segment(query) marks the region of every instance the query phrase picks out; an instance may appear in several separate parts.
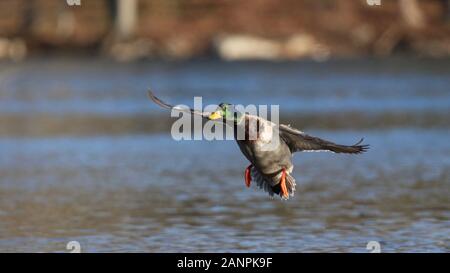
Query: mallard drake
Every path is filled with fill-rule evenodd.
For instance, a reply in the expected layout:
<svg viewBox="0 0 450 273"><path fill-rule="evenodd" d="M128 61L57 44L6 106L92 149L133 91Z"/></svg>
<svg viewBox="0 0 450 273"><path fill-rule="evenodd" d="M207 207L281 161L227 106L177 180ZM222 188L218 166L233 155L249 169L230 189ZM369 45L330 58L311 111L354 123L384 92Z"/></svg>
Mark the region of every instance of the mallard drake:
<svg viewBox="0 0 450 273"><path fill-rule="evenodd" d="M258 116L238 111L233 105L226 103L221 103L214 112L204 112L173 106L162 101L150 91L148 93L151 100L160 106L167 109L173 109L184 112L189 112L193 114L200 115L207 120L221 121L227 124L234 126L234 137L241 151L250 163L244 173L245 184L248 188L254 180L257 186L267 192L271 196L278 195L285 200L294 195L296 184L294 177L291 175L294 167L292 161L293 153L297 152L318 151L327 151L336 153L359 154L368 150L369 145L361 145L363 139L351 146L341 145L309 135L288 125L281 124L279 125ZM238 137L238 132L243 132L243 137Z"/></svg>

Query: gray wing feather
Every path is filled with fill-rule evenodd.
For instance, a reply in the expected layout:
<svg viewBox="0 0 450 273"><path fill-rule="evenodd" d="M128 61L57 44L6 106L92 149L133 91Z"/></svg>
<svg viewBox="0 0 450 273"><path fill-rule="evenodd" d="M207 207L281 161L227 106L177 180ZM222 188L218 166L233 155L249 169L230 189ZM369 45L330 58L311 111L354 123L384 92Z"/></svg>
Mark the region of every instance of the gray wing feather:
<svg viewBox="0 0 450 273"><path fill-rule="evenodd" d="M148 90L148 95L151 100L163 108L171 110L171 109L179 111L193 114L203 116L201 117L206 118L212 113L208 112L203 112L192 109L179 106L174 106L164 102L155 96L151 90Z"/></svg>
<svg viewBox="0 0 450 273"><path fill-rule="evenodd" d="M369 145L359 145L362 143L363 139L353 145L349 146L345 145L341 145L316 137L308 135L303 132L286 125L279 125L280 134L281 138L285 141L291 150L291 152L304 151L330 151L336 153L340 153L359 154L364 152L368 150Z"/></svg>

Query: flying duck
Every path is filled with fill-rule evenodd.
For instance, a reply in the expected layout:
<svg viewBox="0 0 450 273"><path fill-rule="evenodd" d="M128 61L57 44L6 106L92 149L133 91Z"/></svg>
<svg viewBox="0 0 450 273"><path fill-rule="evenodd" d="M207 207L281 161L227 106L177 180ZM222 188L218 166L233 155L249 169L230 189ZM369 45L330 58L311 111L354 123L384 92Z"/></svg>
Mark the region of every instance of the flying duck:
<svg viewBox="0 0 450 273"><path fill-rule="evenodd" d="M199 115L208 120L220 121L226 124L231 124L234 128L234 137L241 151L251 164L245 169L244 177L246 186L250 187L252 180L256 182L257 186L267 192L270 196L279 195L281 199L285 200L294 195L296 184L294 177L291 175L294 167L292 161L293 153L297 152L318 151L328 151L336 153L359 154L368 150L369 145L361 145L363 139L351 146L341 145L316 137L308 135L301 131L284 124L279 125L258 116L238 111L234 105L222 102L214 112L205 112L169 105L158 98L150 91L147 92L151 100L163 108ZM243 132L241 136L237 134Z"/></svg>

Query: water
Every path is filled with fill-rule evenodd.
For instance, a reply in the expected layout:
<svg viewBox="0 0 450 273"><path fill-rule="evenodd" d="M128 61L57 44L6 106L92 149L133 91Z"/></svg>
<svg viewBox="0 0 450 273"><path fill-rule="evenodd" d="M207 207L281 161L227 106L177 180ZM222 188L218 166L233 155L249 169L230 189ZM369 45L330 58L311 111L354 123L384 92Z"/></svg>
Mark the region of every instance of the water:
<svg viewBox="0 0 450 273"><path fill-rule="evenodd" d="M213 61L183 62L161 62L121 64L100 60L38 60L20 64L0 64L0 252L68 252L65 245L70 241L79 241L83 252L187 252L191 251L210 252L365 252L368 241L379 241L383 252L450 252L450 97L450 62L443 61L394 59L384 60L282 63L249 62L225 63ZM287 202L269 198L267 194L255 188L247 189L244 185L243 172L247 163L234 142L174 141L170 136L170 120L164 111L149 103L145 91L149 86L164 99L176 103L192 104L192 96L201 95L205 104L224 101L236 103L275 103L281 105L282 119L312 134L338 142L351 144L363 136L372 146L368 153L356 156L315 153L296 153L294 174L299 185L295 197Z"/></svg>

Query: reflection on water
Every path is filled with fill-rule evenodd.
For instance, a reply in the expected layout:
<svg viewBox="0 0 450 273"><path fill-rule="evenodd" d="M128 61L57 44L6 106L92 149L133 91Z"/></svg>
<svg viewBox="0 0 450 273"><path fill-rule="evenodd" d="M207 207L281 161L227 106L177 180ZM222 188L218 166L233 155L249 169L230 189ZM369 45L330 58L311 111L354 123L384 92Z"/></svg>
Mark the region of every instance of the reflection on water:
<svg viewBox="0 0 450 273"><path fill-rule="evenodd" d="M82 251L173 251L255 251L260 252L341 251L364 252L368 241L379 240L383 251L450 251L450 138L448 115L450 102L448 65L422 62L418 68L411 64L349 63L345 64L261 63L168 63L134 64L127 67L69 61L51 63L36 71L39 62L2 68L0 76L0 251L66 252L66 243L75 239L81 243ZM278 101L286 110L285 118L301 128L306 122L310 133L342 143L352 143L363 135L372 148L364 155L354 156L314 153L296 154L294 174L299 184L296 196L287 202L271 199L262 191L244 186L243 171L247 164L234 142L173 141L168 133L169 126L163 112L148 103L143 91L149 84L173 102L189 103L194 95L204 95L207 102L229 101L246 103L254 99L259 102ZM49 120L60 120L54 125Z"/></svg>

